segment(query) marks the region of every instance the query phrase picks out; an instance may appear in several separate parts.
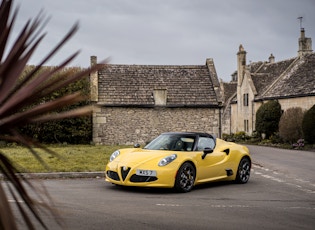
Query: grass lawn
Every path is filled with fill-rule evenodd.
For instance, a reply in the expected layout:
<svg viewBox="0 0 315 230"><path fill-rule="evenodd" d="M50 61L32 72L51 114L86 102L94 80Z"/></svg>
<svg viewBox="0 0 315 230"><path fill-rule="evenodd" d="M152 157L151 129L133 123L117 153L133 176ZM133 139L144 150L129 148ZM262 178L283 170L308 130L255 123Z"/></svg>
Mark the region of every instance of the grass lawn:
<svg viewBox="0 0 315 230"><path fill-rule="evenodd" d="M38 148L33 148L41 157L47 164L50 168L50 170L45 169L32 154L28 149L20 146L10 147L1 147L0 151L10 158L16 165L18 169L22 172L86 172L101 171L105 170L105 165L106 165L111 154L116 150L120 148L131 147L129 146L107 146L95 145L97 146L89 145L52 145L47 147L52 150L61 156L61 158L56 157Z"/></svg>

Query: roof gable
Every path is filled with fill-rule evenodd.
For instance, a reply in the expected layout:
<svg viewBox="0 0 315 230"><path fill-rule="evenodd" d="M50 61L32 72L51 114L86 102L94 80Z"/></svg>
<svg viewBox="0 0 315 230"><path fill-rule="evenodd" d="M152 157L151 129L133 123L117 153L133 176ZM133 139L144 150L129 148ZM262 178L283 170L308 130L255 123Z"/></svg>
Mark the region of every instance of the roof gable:
<svg viewBox="0 0 315 230"><path fill-rule="evenodd" d="M163 65L107 65L98 72L99 98L99 103L102 104L116 106L154 106L155 103L153 94L155 90L166 90L167 99L166 106L205 106L209 107L214 106L218 106L218 102L207 65L189 65L185 66Z"/></svg>

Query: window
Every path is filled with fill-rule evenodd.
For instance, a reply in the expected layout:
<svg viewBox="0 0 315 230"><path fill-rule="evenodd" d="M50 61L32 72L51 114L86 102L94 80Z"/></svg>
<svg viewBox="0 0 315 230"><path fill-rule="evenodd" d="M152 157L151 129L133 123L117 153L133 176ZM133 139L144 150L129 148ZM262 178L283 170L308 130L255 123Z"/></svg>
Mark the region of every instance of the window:
<svg viewBox="0 0 315 230"><path fill-rule="evenodd" d="M243 95L243 104L244 106L248 106L249 104L249 100L248 93L244 94Z"/></svg>
<svg viewBox="0 0 315 230"><path fill-rule="evenodd" d="M213 138L207 137L199 137L197 149L198 151L202 151L206 148L214 149L215 145L215 142Z"/></svg>
<svg viewBox="0 0 315 230"><path fill-rule="evenodd" d="M245 132L249 132L249 121L248 120L244 120L244 130Z"/></svg>
<svg viewBox="0 0 315 230"><path fill-rule="evenodd" d="M195 142L195 138L197 138L193 135L187 135L175 134L169 133L171 134L163 134L159 136L152 141L144 147L144 149L157 150L163 150L182 151L193 151L193 147Z"/></svg>

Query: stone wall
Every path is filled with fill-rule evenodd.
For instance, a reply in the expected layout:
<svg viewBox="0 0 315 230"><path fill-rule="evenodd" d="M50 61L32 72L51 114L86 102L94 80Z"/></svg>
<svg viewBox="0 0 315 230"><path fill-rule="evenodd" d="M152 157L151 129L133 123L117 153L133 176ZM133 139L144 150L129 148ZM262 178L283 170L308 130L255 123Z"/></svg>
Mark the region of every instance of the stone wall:
<svg viewBox="0 0 315 230"><path fill-rule="evenodd" d="M224 112L221 117L222 129L222 134L230 134L231 132L231 105L229 104L224 110Z"/></svg>
<svg viewBox="0 0 315 230"><path fill-rule="evenodd" d="M284 111L285 111L290 108L295 107L299 107L303 109L303 110L307 110L311 108L315 103L315 96L311 96L307 97L292 98L286 99L280 99L278 100L281 105L281 109Z"/></svg>
<svg viewBox="0 0 315 230"><path fill-rule="evenodd" d="M209 108L168 108L164 107L144 108L136 108L132 107L128 108L124 107L101 107L95 109L93 115L93 139L94 143L107 145L116 144L124 144L131 145L137 143L143 144L151 140L155 137L164 132L181 131L192 131L207 132L219 136L219 109Z"/></svg>

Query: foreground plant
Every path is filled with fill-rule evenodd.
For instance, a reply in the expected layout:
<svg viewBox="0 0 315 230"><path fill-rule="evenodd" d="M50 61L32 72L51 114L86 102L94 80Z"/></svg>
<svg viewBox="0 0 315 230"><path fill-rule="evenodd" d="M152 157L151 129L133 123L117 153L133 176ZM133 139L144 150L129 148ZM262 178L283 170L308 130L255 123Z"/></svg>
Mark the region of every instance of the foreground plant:
<svg viewBox="0 0 315 230"><path fill-rule="evenodd" d="M61 97L52 101L48 101L39 103L40 99L49 95L55 91L81 78L86 76L91 72L96 71L101 65L96 65L90 69L87 69L73 75L60 74L56 78L55 73L59 72L77 56L79 52L76 52L64 61L56 68L43 71L39 71L42 66L71 38L78 28L76 23L66 36L42 59L38 66L26 75L22 77L22 73L35 50L45 36L42 31L45 18L41 13L32 20L27 21L11 48L8 47L8 38L11 33L17 14L17 9L12 13L13 0L2 0L0 7L0 118L0 140L8 142L16 142L26 146L39 161L44 165L46 164L32 147L39 147L46 150L49 154L58 155L34 140L20 133L19 128L25 125L35 123L86 115L91 114L91 107L89 106L61 113L53 112L59 109L76 103L84 99L79 92ZM35 229L35 226L39 224L46 229L48 228L41 216L42 211L47 211L58 219L56 215L47 202L50 200L44 188L40 191L36 188L26 179L19 176L18 171L13 162L0 151L0 173L4 176L4 181L0 182L0 229L8 229L12 230L17 229L16 219L10 205L8 199L12 199L17 206L24 221L24 225L31 229ZM21 199L24 204L20 204ZM31 190L32 197L29 195Z"/></svg>

